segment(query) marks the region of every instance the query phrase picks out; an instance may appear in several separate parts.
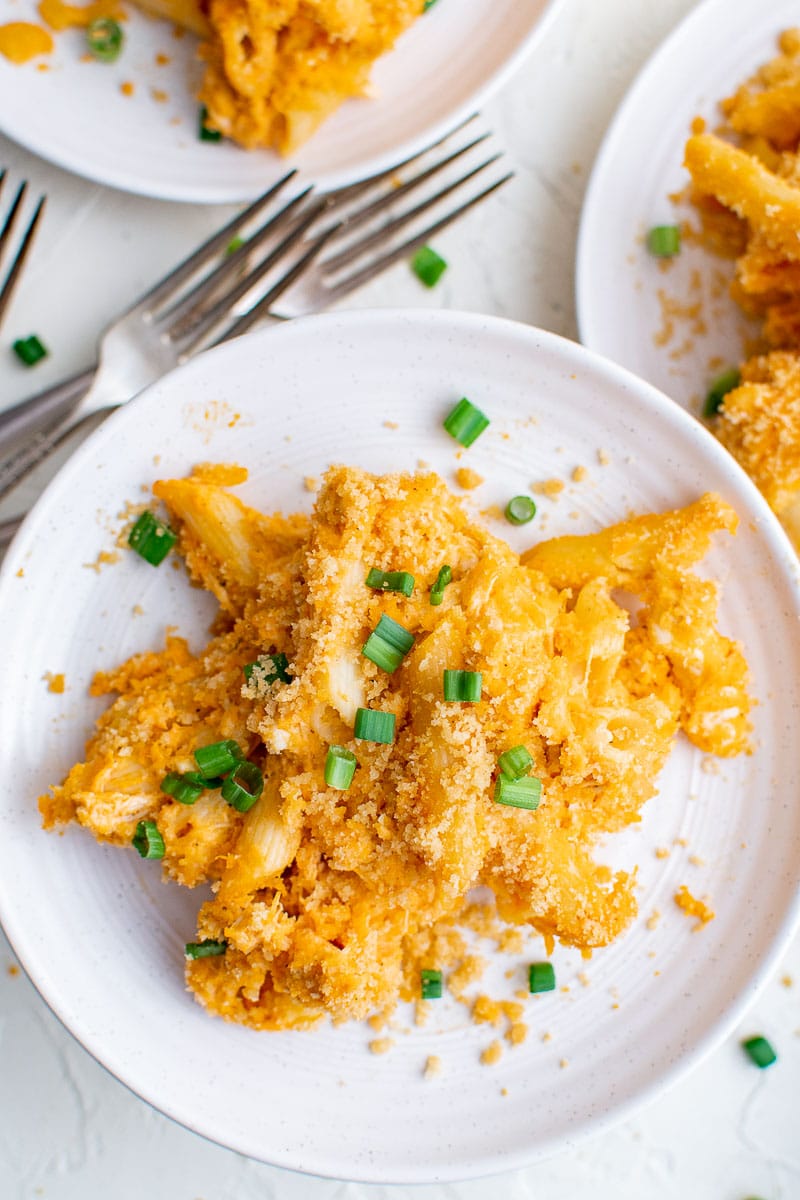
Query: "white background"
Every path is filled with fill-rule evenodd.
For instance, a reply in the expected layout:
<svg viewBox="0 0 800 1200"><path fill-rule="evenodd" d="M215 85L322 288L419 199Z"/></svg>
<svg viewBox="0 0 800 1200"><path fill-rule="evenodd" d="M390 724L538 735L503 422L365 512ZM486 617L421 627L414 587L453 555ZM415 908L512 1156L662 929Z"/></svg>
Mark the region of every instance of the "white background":
<svg viewBox="0 0 800 1200"><path fill-rule="evenodd" d="M423 1200L613 1200L796 1200L800 1195L800 1004L800 941L796 943L738 1033L764 1032L779 1050L779 1062L765 1073L751 1067L733 1037L668 1094L618 1128L521 1172L485 1181L419 1189L371 1187L310 1179L265 1167L205 1142L152 1111L106 1074L61 1028L14 965L14 956L0 934L0 1198L6 1200L234 1200L395 1200L408 1194ZM440 286L428 294L402 265L351 300L351 305L431 305L498 313L575 337L573 290L574 245L583 193L603 131L624 91L649 53L691 7L690 0L566 0L542 42L512 84L485 111L517 172L515 183L435 242L451 265ZM8 165L50 196L47 220L0 341L0 396L4 405L28 393L34 377L16 365L7 348L13 338L37 330L51 348L51 359L36 369L35 382L43 385L91 362L95 337L108 320L224 219L228 210L192 208L126 197L53 170L0 138L0 164Z"/></svg>

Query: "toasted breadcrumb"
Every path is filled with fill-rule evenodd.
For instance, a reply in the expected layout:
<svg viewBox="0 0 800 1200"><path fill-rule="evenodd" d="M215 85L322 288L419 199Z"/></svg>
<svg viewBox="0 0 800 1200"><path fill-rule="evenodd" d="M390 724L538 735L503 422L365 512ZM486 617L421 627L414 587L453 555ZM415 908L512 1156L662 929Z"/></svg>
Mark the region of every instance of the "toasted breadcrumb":
<svg viewBox="0 0 800 1200"><path fill-rule="evenodd" d="M681 885L675 894L674 899L679 908L689 916L696 917L698 922L694 927L694 931L698 931L715 917L715 913L704 899L695 898L689 891L686 885Z"/></svg>
<svg viewBox="0 0 800 1200"><path fill-rule="evenodd" d="M55 674L50 672L45 672L43 678L47 681L48 687L48 691L53 693L60 694L64 693L65 689L65 675L62 673Z"/></svg>
<svg viewBox="0 0 800 1200"><path fill-rule="evenodd" d="M369 1050L374 1055L383 1055L389 1052L395 1044L394 1039L387 1037L373 1039L369 1044Z"/></svg>
<svg viewBox="0 0 800 1200"><path fill-rule="evenodd" d="M573 482L579 483L585 481L588 477L589 473L586 467L578 464L573 470L571 478L572 477Z"/></svg>
<svg viewBox="0 0 800 1200"><path fill-rule="evenodd" d="M430 1055L426 1060L425 1066L423 1072L423 1077L428 1081L440 1077L443 1071L443 1063L441 1058L437 1055Z"/></svg>
<svg viewBox="0 0 800 1200"><path fill-rule="evenodd" d="M530 489L536 494L540 494L552 499L556 499L561 493L565 487L563 480L556 478L533 483Z"/></svg>
<svg viewBox="0 0 800 1200"><path fill-rule="evenodd" d="M481 485L484 481L484 477L469 467L459 467L456 472L455 475L458 486L465 490L473 490Z"/></svg>
<svg viewBox="0 0 800 1200"><path fill-rule="evenodd" d="M499 1040L495 1040L481 1052L480 1061L483 1065L494 1065L502 1059L503 1049L502 1043Z"/></svg>

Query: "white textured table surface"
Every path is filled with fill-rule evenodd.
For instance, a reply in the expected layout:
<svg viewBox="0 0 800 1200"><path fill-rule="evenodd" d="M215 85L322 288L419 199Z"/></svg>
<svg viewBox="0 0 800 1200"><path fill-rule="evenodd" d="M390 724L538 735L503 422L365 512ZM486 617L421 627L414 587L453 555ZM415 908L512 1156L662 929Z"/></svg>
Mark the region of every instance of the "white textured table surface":
<svg viewBox="0 0 800 1200"><path fill-rule="evenodd" d="M726 1042L687 1078L633 1120L525 1171L478 1182L415 1189L372 1187L311 1179L263 1166L204 1141L157 1114L105 1073L62 1029L15 966L14 955L0 933L0 1199L8 1200L241 1200L395 1200L410 1193L422 1200L545 1200L797 1200L800 1196L800 941L796 940L777 974L741 1026L740 1033L764 1032L778 1048L779 1063L764 1073L749 1066L735 1038ZM616 105L644 59L692 5L691 0L563 0L561 12L523 71L485 111L519 172L513 185L435 242L452 265L438 289L425 293L402 265L357 296L354 305L436 305L497 313L575 337L573 290L574 246L582 198L595 152ZM47 222L0 344L0 402L4 406L30 391L32 376L13 363L6 341L35 330L46 336L52 358L36 370L36 383L46 384L89 362L101 326L222 220L223 211L179 206L131 198L84 182L47 166L0 138L0 161L22 172L50 196Z"/></svg>

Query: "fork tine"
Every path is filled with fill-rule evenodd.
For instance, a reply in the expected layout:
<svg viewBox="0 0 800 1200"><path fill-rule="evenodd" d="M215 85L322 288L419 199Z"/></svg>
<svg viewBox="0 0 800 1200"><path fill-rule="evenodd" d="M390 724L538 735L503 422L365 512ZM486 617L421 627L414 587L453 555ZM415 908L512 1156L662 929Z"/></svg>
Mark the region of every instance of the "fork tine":
<svg viewBox="0 0 800 1200"><path fill-rule="evenodd" d="M492 132L485 132L440 161L433 164L394 189L385 193L341 221L341 231L347 233L373 217L385 208L394 204L490 137ZM330 205L333 212L339 205L338 200ZM393 173L400 168L394 168Z"/></svg>
<svg viewBox="0 0 800 1200"><path fill-rule="evenodd" d="M514 177L514 172L510 172L448 214L370 264L329 288L325 292L325 305L332 304L363 285L397 261L408 257L432 237L497 190Z"/></svg>
<svg viewBox="0 0 800 1200"><path fill-rule="evenodd" d="M27 188L27 182L23 181L18 188L15 198L9 210L4 223L0 232L0 253L1 255L9 237L17 214L26 192Z"/></svg>
<svg viewBox="0 0 800 1200"><path fill-rule="evenodd" d="M284 238L262 261L200 317L190 330L181 331L181 336L174 340L182 356L187 357L195 351L211 329L230 313L234 305L258 284L287 252L299 245L304 234L327 207L327 201L323 198L313 203L306 214L292 226Z"/></svg>
<svg viewBox="0 0 800 1200"><path fill-rule="evenodd" d="M182 299L160 316L159 320L167 323L166 332L168 336L191 331L191 315L195 310L199 312L202 301L229 279L236 276L243 263L271 236L275 235L289 220L294 212L305 200L313 189L308 187L284 206L278 213L267 221L231 255L227 257L201 282ZM182 331L181 325L187 325Z"/></svg>
<svg viewBox="0 0 800 1200"><path fill-rule="evenodd" d="M374 246L385 244L390 237L430 208L497 161L503 155L499 153L494 155L433 195L378 229L324 262L321 267L324 273L332 273L348 265Z"/></svg>
<svg viewBox="0 0 800 1200"><path fill-rule="evenodd" d="M31 247L36 230L44 210L46 199L43 195L39 200L33 215L28 225L16 255L12 263L10 271L0 292L0 323L2 321L5 311L9 304L17 281Z"/></svg>
<svg viewBox="0 0 800 1200"><path fill-rule="evenodd" d="M259 320L267 314L272 304L285 292L316 258L330 239L337 233L337 226L331 226L318 236L307 251L273 287L245 314L240 318L213 344L217 345L246 332Z"/></svg>
<svg viewBox="0 0 800 1200"><path fill-rule="evenodd" d="M212 236L182 262L168 275L140 298L137 304L151 311L173 296L184 282L208 261L224 250L239 230L276 196L297 173L296 169L292 169L243 211Z"/></svg>

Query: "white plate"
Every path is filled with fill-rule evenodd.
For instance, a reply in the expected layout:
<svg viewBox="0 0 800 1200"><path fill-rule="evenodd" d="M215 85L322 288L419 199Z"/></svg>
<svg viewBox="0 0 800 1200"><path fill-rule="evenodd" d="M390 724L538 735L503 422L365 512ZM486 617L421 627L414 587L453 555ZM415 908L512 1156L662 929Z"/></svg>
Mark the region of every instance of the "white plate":
<svg viewBox="0 0 800 1200"><path fill-rule="evenodd" d="M681 165L692 119L700 114L712 130L722 121L717 104L777 52L776 35L799 22L796 0L708 0L690 13L645 65L620 107L606 135L594 167L583 210L577 257L577 304L581 341L654 383L679 402L695 409L710 381L726 367L741 360L746 322L726 293L733 263L710 255L695 243L684 243L680 254L665 271L642 244L647 229L656 224L674 223L691 210L671 204L668 195L682 191L690 179ZM673 337L663 346L655 340L664 327L660 290L688 305L700 301L707 331L698 333L691 320L677 320Z"/></svg>
<svg viewBox="0 0 800 1200"><path fill-rule="evenodd" d="M35 62L15 67L0 56L0 131L43 157L93 180L146 196L203 203L232 202L256 197L288 169L286 161L270 151L245 151L228 142L212 143L198 141L196 94L202 68L196 61L196 38L173 39L171 25L131 11L125 26L127 46L115 65L81 62L83 32L74 30L55 35L56 48L47 71L37 71ZM342 186L389 167L424 148L479 108L518 66L546 26L558 0L442 0L419 20L372 70L376 99L347 102L291 161L323 191ZM0 22L35 18L35 0L0 0ZM121 95L120 84L129 80L136 86L133 97ZM158 52L170 56L170 64L159 67L154 59ZM163 103L153 99L153 88L169 96Z"/></svg>
<svg viewBox="0 0 800 1200"><path fill-rule="evenodd" d="M793 791L800 774L800 640L797 636L798 585L789 544L755 489L704 428L647 385L572 343L507 321L454 313L374 312L310 318L225 346L166 378L104 425L67 465L28 519L0 574L2 693L0 697L0 915L24 967L63 1022L109 1070L161 1110L211 1139L268 1162L321 1174L377 1182L447 1180L517 1167L629 1111L691 1065L729 1031L776 961L796 917L800 816ZM640 828L610 839L601 856L616 865L640 863L640 918L616 944L584 963L576 952L556 950L559 991L529 1002L530 1038L490 1069L478 1061L495 1031L471 1025L462 1007L444 999L431 1025L417 1029L403 1011L393 1051L377 1059L366 1050L373 1033L361 1024L284 1034L257 1033L210 1018L183 988L182 945L193 933L198 896L160 881L158 867L120 849L102 847L76 826L61 836L40 830L35 798L77 758L101 704L85 696L91 674L141 649L161 646L166 624L178 624L198 647L204 640L213 605L168 565L156 571L129 553L97 572L86 567L113 546L122 508L157 477L183 475L196 461L238 461L253 472L243 495L266 510L309 508L304 476L319 476L332 458L380 471L415 468L421 456L450 482L459 461L441 418L463 393L485 408L493 423L465 458L487 480L471 501L480 509L585 464L590 478L542 505L533 527L495 527L520 549L544 533L590 531L629 512L682 505L709 488L726 495L743 517L740 534L714 551L706 568L725 581L721 625L744 641L754 678L757 753L707 772L700 753L679 741ZM524 985L524 963L543 954L535 936L518 960L492 954L494 975L479 987L501 997ZM671 901L679 884L712 896L718 917L699 933ZM42 680L45 671L66 673L67 691L54 696ZM421 1070L430 1053L442 1058L442 1077L425 1082ZM654 931L646 925L655 908L664 915ZM600 466L597 448L608 448L612 463ZM654 856L660 844L673 848L668 859Z"/></svg>

